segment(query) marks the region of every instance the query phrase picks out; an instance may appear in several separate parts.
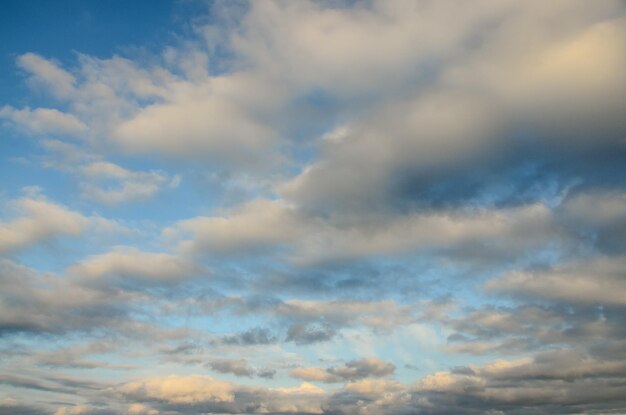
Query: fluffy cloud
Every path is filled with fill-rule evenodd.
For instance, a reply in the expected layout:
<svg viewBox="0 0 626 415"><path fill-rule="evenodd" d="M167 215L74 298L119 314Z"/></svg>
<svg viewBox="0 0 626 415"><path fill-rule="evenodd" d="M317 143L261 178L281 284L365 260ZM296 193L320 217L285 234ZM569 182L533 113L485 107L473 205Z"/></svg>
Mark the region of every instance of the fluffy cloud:
<svg viewBox="0 0 626 415"><path fill-rule="evenodd" d="M40 56L33 53L27 53L18 57L18 65L23 69L29 72L31 75L30 81L49 89L57 98L65 98L72 95L75 91L75 87L76 79L70 73L63 69L56 63L45 59Z"/></svg>
<svg viewBox="0 0 626 415"><path fill-rule="evenodd" d="M207 376L191 375L189 376L173 376L140 380L121 385L118 389L127 399L138 401L154 401L161 402L163 407L177 410L181 413L191 413L195 411L230 413L271 413L316 414L323 413L319 401L325 396L322 390L310 384L303 384L299 387L285 388L257 388L243 386L216 380Z"/></svg>
<svg viewBox="0 0 626 415"><path fill-rule="evenodd" d="M0 111L0 117L9 120L19 128L27 131L30 133L39 135L52 134L62 134L73 135L82 133L87 129L86 125L73 115L61 112L55 109L39 108L32 110L27 107L21 110L18 110L9 106L4 106Z"/></svg>
<svg viewBox="0 0 626 415"><path fill-rule="evenodd" d="M487 1L476 7L459 6L452 2L432 4L418 4L410 2L399 2L392 4L380 1L349 7L340 3L330 7L310 1L297 4L274 2L252 4L243 21L243 32L234 37L234 48L250 64L282 82L288 82L297 90L314 87L343 96L366 95L373 92L384 93L387 88L393 90L411 78L425 74L425 63L448 57L456 51L468 35L495 16L499 16L510 8L509 4ZM454 20L449 27L444 28L434 23L445 16ZM456 8L457 14L451 13Z"/></svg>
<svg viewBox="0 0 626 415"><path fill-rule="evenodd" d="M77 236L86 229L90 222L88 218L78 212L70 210L63 206L53 203L42 197L23 197L12 202L11 208L21 215L10 221L0 223L0 252L13 250L26 247L39 242L51 239L58 236Z"/></svg>
<svg viewBox="0 0 626 415"><path fill-rule="evenodd" d="M210 253L223 254L231 252L260 249L266 249L274 245L288 242L294 234L300 232L297 220L289 207L280 201L257 200L246 204L225 217L197 217L179 222L173 227L166 229L164 233L166 237L172 238L190 235L193 239L181 243L181 251L193 253Z"/></svg>
<svg viewBox="0 0 626 415"><path fill-rule="evenodd" d="M119 388L120 392L126 395L146 399L156 399L161 400L175 404L192 404L202 402L232 402L234 399L234 388L231 384L205 376L177 376L173 375L165 378L155 378L139 381L130 382L124 385Z"/></svg>
<svg viewBox="0 0 626 415"><path fill-rule="evenodd" d="M69 268L70 273L89 280L96 281L100 279L130 278L131 279L159 281L164 282L181 280L196 275L199 271L194 265L183 259L170 254L160 253L142 252L134 248L124 247L117 247L113 252L93 256L80 263Z"/></svg>
<svg viewBox="0 0 626 415"><path fill-rule="evenodd" d="M190 97L177 102L165 104L155 104L144 109L132 119L122 122L113 132L116 141L124 148L132 152L156 152L172 155L190 156L196 153L208 155L218 154L223 158L236 162L254 164L254 155L266 148L272 143L271 139L276 133L269 127L254 119L238 105L220 97L214 97L210 91L206 97ZM213 161L219 161L216 156ZM214 88L209 87L208 92Z"/></svg>
<svg viewBox="0 0 626 415"><path fill-rule="evenodd" d="M180 176L175 176L170 179L165 173L157 171L144 172L140 171L132 171L110 162L94 162L81 167L79 174L83 181L80 186L84 197L109 205L116 205L124 202L147 199L154 195L165 186L176 187L180 181Z"/></svg>
<svg viewBox="0 0 626 415"><path fill-rule="evenodd" d="M55 278L51 275L42 275L31 269L7 260L2 260L2 277L0 281L3 288L0 297L0 307L2 311L0 321L0 331L5 333L20 332L62 332L66 330L94 328L98 326L112 324L119 318L122 311L114 298L102 292L91 290L61 279Z"/></svg>
<svg viewBox="0 0 626 415"><path fill-rule="evenodd" d="M135 414L260 413L349 415L615 413L625 408L626 332L624 320L626 280L625 114L626 9L620 0L514 1L481 0L470 5L455 1L269 2L211 2L208 19L192 20L193 35L155 53L126 49L126 56L96 57L80 54L65 62L15 50L29 85L53 98L37 109L21 96L0 109L0 118L18 134L34 136L28 145L11 147L9 196L32 177L23 165L41 160L52 176L33 168L33 176L68 203L67 207L44 198L36 191L10 202L0 224L0 384L20 399L0 401L0 412ZM138 229L113 242L100 238L103 228L120 230L118 224L84 212L91 202ZM39 252L27 248L66 237L80 241ZM127 205L159 196L172 198L171 207ZM243 385L203 375L207 371L246 378ZM57 173L71 174L77 186L64 189ZM323 384L293 386L294 378ZM19 153L34 145L45 154Z"/></svg>
<svg viewBox="0 0 626 415"><path fill-rule="evenodd" d="M622 257L615 258L609 257L604 257L564 264L559 264L550 270L531 272L514 272L497 279L487 282L486 287L489 291L508 292L573 303L614 305L625 306L626 301L621 294L626 288L626 260Z"/></svg>
<svg viewBox="0 0 626 415"><path fill-rule="evenodd" d="M554 159L547 169L559 171L574 162L595 165L594 158L583 158L576 152L594 147L624 153L619 141L625 129L621 116L625 105L615 92L623 89L626 81L621 69L624 61L622 11L616 2L601 2L589 13L565 3L547 5L535 3L518 4L503 2L498 6L491 4L483 8L483 19L476 19L470 28L461 25L466 41L474 44L448 61L431 63L432 81L425 87L418 83L413 97L386 101L360 119L354 120L341 140L328 140L322 144L322 156L285 187L284 196L308 207L337 213L338 209L350 214L355 210L385 209L432 203L438 198L452 201L456 197L471 198L490 181L499 181L503 171L543 158ZM586 59L589 50L598 51L602 64ZM440 8L425 5L421 11L425 17ZM536 148L545 148L547 152L538 157ZM456 7L444 2L440 7ZM466 18L473 13L461 13ZM532 31L533 37L523 36Z"/></svg>

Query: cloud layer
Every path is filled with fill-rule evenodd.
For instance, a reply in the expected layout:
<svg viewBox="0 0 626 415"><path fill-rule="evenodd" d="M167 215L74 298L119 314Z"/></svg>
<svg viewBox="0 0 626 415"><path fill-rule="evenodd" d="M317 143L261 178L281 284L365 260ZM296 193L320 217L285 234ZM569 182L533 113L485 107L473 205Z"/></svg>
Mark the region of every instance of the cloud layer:
<svg viewBox="0 0 626 415"><path fill-rule="evenodd" d="M324 414L328 415L407 414L616 414L626 411L626 122L626 6L621 0L511 1L287 1L204 2L190 14L187 2L171 4L170 17L180 30L152 46L116 44L116 53L74 52L71 58L56 55L53 49L13 50L14 72L25 88L0 103L4 184L0 204L0 414ZM87 3L84 16L101 16ZM146 13L157 13L158 5L146 4Z"/></svg>

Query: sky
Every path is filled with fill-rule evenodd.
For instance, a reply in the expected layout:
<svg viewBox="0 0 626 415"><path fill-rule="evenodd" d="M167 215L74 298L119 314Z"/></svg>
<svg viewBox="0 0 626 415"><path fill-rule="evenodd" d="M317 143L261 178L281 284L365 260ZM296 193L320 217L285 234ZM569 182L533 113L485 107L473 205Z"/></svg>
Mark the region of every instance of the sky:
<svg viewBox="0 0 626 415"><path fill-rule="evenodd" d="M238 1L3 0L0 13L0 415L159 415L212 414L438 415L626 414L626 2L617 0L488 0Z"/></svg>

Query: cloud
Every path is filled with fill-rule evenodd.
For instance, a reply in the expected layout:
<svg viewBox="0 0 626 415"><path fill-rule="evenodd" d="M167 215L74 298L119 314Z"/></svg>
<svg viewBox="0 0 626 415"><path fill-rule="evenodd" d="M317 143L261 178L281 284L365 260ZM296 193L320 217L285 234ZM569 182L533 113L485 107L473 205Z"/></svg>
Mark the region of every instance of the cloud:
<svg viewBox="0 0 626 415"><path fill-rule="evenodd" d="M0 412L169 414L230 413L377 415L616 413L625 406L626 325L624 319L626 220L625 174L626 7L620 0L524 1L482 0L469 4L451 1L269 2L212 2L205 17L195 9L183 35L155 53L116 45L126 56L96 57L78 53L68 62L27 52L16 59L30 86L49 95L43 108L20 96L0 109L0 118L18 134L35 136L44 156L31 153L31 146L16 146L10 160L40 160L54 175L13 163L6 195L15 194L25 179L52 189L67 206L45 199L38 187L25 188L23 197L9 201L0 226L0 340L3 394L17 392L17 400L0 401ZM111 242L100 235L123 230L119 223L137 225L136 238ZM72 237L59 256L27 248ZM85 211L92 202L120 217L117 223ZM171 210L145 208L156 195L173 199ZM242 384L203 375L206 371L245 378ZM70 175L76 186L64 189L57 173ZM115 379L115 383L84 380L88 378ZM143 205L118 206L140 200Z"/></svg>
<svg viewBox="0 0 626 415"><path fill-rule="evenodd" d="M254 154L272 144L271 138L275 135L271 128L255 120L238 106L223 99L213 97L209 91L206 97L190 97L178 102L165 104L155 104L144 109L138 115L118 125L112 134L115 139L125 150L138 153L158 153L183 156L191 156L198 153L208 156L216 154L233 162L254 164ZM218 161L217 156L213 161Z"/></svg>
<svg viewBox="0 0 626 415"><path fill-rule="evenodd" d="M278 316L293 321L297 324L304 324L296 329L297 334L307 336L307 334L317 338L319 332L325 340L328 335L328 328L362 325L381 330L388 330L400 324L407 324L413 320L412 309L411 305L403 305L390 300L372 301L342 301L338 300L330 301L319 301L291 299L277 305L273 312ZM315 328L315 323L322 323L322 328ZM307 328L306 324L314 324Z"/></svg>
<svg viewBox="0 0 626 415"><path fill-rule="evenodd" d="M445 350L455 353L464 353L482 355L497 353L501 355L516 355L554 348L575 348L588 351L592 355L610 360L625 358L621 351L626 333L623 328L623 305L598 305L558 300L547 304L543 296L534 297L526 294L523 298L524 303L509 307L484 306L474 309L466 309L459 315L452 311L446 316L439 316L440 321L451 330Z"/></svg>
<svg viewBox="0 0 626 415"><path fill-rule="evenodd" d="M8 106L5 106L0 109L0 118L8 119L17 127L30 133L38 135L55 134L79 135L87 129L87 126L76 117L71 114L64 113L55 109L39 108L32 110L27 107L21 110Z"/></svg>
<svg viewBox="0 0 626 415"><path fill-rule="evenodd" d="M310 1L294 4L272 2L252 5L242 20L243 31L234 37L233 48L247 62L273 78L288 83L297 90L314 87L342 96L355 96L395 89L411 78L423 74L425 63L446 58L460 47L468 34L492 17L497 16L509 8L508 4L486 2L480 7L473 8L462 6L457 15L449 12L459 6L451 2L432 4L417 4L409 2L390 4L380 1L350 7L346 4L326 5ZM433 23L444 17L454 20L446 29Z"/></svg>
<svg viewBox="0 0 626 415"><path fill-rule="evenodd" d="M297 219L288 207L280 201L257 200L245 204L227 216L221 217L197 217L181 221L164 231L164 235L171 238L191 235L192 239L188 241L182 241L180 248L185 252L203 254L209 253L224 254L231 252L260 249L264 249L287 242L293 234L299 232Z"/></svg>
<svg viewBox="0 0 626 415"><path fill-rule="evenodd" d="M256 372L253 368L249 366L247 361L244 359L217 359L207 363L211 369L220 373L231 373L237 376L243 376L252 377Z"/></svg>
<svg viewBox="0 0 626 415"><path fill-rule="evenodd" d="M131 404L128 409L126 413L128 415L158 415L159 411L154 409L147 405L141 404Z"/></svg>
<svg viewBox="0 0 626 415"><path fill-rule="evenodd" d="M214 371L225 374L232 374L241 377L251 377L258 376L259 378L272 379L276 373L276 370L269 368L257 369L249 365L248 361L245 359L214 359L207 363L206 365Z"/></svg>
<svg viewBox="0 0 626 415"><path fill-rule="evenodd" d="M450 413L501 413L522 414L530 412L537 413L567 413L580 410L601 413L605 411L618 410L623 403L623 398L619 397L623 387L617 379L617 371L606 371L607 367L595 366L593 360L569 351L554 351L539 355L534 358L508 361L501 360L470 368L464 373L442 371L427 376L412 385L404 385L393 382L368 380L348 384L329 399L328 412L347 414L373 414L382 412L391 414L422 413L431 415ZM577 371L571 359L582 359L584 369Z"/></svg>
<svg viewBox="0 0 626 415"><path fill-rule="evenodd" d="M242 332L221 337L218 342L228 345L250 346L261 345L266 345L274 343L278 340L269 329L263 328L253 328Z"/></svg>
<svg viewBox="0 0 626 415"><path fill-rule="evenodd" d="M142 252L132 247L118 247L111 252L90 257L84 261L69 268L68 272L90 281L96 281L102 279L128 278L149 281L174 282L197 275L199 271L194 265L183 259L173 255L165 253Z"/></svg>
<svg viewBox="0 0 626 415"><path fill-rule="evenodd" d="M27 53L18 57L18 65L23 69L27 71L31 74L30 81L49 89L57 98L66 98L72 95L75 91L75 86L76 80L73 75L61 68L55 63L45 59L33 53Z"/></svg>
<svg viewBox="0 0 626 415"><path fill-rule="evenodd" d="M622 306L626 305L626 300L620 295L626 288L626 260L622 257L602 257L558 265L549 270L533 272L512 272L502 277L486 282L485 289L495 292L508 292L523 295L527 295L571 303L617 305Z"/></svg>
<svg viewBox="0 0 626 415"><path fill-rule="evenodd" d="M63 407L54 412L54 415L108 415L112 413L112 412L108 410L104 410L87 405L77 405L69 407Z"/></svg>
<svg viewBox="0 0 626 415"><path fill-rule="evenodd" d="M5 398L0 401L0 413L4 414L27 415L40 415L47 414L46 410L40 407L36 407L19 403L17 400L10 398Z"/></svg>
<svg viewBox="0 0 626 415"><path fill-rule="evenodd" d="M292 369L290 373L291 376L297 378L307 381L315 381L327 383L334 383L359 380L372 377L383 377L391 375L395 372L395 366L391 363L375 358L367 358L365 359L350 361L339 367L330 367L325 369L320 367L303 367ZM352 384L352 389L357 389L359 388L356 384ZM361 383L360 386L365 389L365 384Z"/></svg>
<svg viewBox="0 0 626 415"><path fill-rule="evenodd" d="M153 196L163 188L167 186L176 188L180 182L180 176L168 177L164 172L154 171L145 172L141 171L132 171L115 164L108 162L99 161L83 165L80 169L81 186L83 197L108 205L115 205L130 201L147 199Z"/></svg>
<svg viewBox="0 0 626 415"><path fill-rule="evenodd" d="M177 376L173 375L168 377L147 379L146 380L130 382L119 387L120 392L128 396L147 399L156 399L161 400L175 404L192 404L202 402L232 402L234 399L233 385L226 382L216 380L206 376Z"/></svg>
<svg viewBox="0 0 626 415"><path fill-rule="evenodd" d="M95 281L88 276L45 273L37 271L4 258L0 263L0 336L9 338L18 333L31 335L48 334L62 338L73 333L81 333L86 336L98 333L106 333L130 339L159 339L163 342L167 339L177 339L190 335L191 330L183 327L167 327L157 323L147 316L160 314L159 322L165 321L176 308L166 296L146 281L155 281L161 284L169 284L170 280L157 280L171 276L164 274L132 275L132 278L124 278L122 274L94 274ZM115 266L104 270L120 272L124 270ZM96 267L92 270L99 272L103 270ZM80 365L79 357L73 362Z"/></svg>
<svg viewBox="0 0 626 415"><path fill-rule="evenodd" d="M563 3L549 6L533 2L522 5L506 2L498 5L486 3L470 26L459 25L463 37L469 44L460 54L451 53L447 60L430 62L431 80L426 87L415 81L415 90L373 107L364 116L350 120L348 132L341 140L326 140L321 145L321 155L283 189L283 195L291 201L327 213L405 209L435 202L434 196L448 200L461 196L466 200L475 198L477 191L502 180L503 186L518 185L501 173L512 167L548 159L541 167L558 172L568 168L569 162L593 167L597 159L581 155L590 148L623 154L623 146L619 143L625 127L619 114L624 112L623 102L614 92L623 89L626 81L621 70L625 61L621 18L623 11L615 2L601 2L589 14ZM425 5L421 19L455 6L445 2L438 7ZM603 64L588 61L589 50L598 51ZM472 13L461 13L462 18L474 17ZM521 34L534 32L532 40ZM477 174L476 183L465 183ZM545 149L545 153L537 154L539 148ZM404 11L408 19L412 11Z"/></svg>
<svg viewBox="0 0 626 415"><path fill-rule="evenodd" d="M581 192L573 195L566 200L563 204L563 212L574 221L584 222L590 225L595 229L602 228L609 226L618 226L626 220L626 194L614 191L596 191L592 192Z"/></svg>
<svg viewBox="0 0 626 415"><path fill-rule="evenodd" d="M7 260L1 260L2 276L0 283L3 287L0 304L2 311L0 321L0 333L27 332L35 333L42 332L60 332L72 329L86 329L93 328L103 325L113 324L115 319L119 317L121 310L116 303L116 299L97 291L85 289L68 281L53 278L49 275L43 275L31 269Z"/></svg>
<svg viewBox="0 0 626 415"><path fill-rule="evenodd" d="M626 247L626 237L624 237L626 229L626 197L623 192L614 189L592 190L588 189L584 191L575 192L562 203L560 219L569 225L577 228L580 235L591 241L596 249L607 255L620 255Z"/></svg>
<svg viewBox="0 0 626 415"><path fill-rule="evenodd" d="M78 64L71 74L56 63L32 52L18 57L18 64L30 74L29 82L45 89L58 99L68 104L71 111L65 115L65 125L70 119L76 121L73 132L80 133L97 149L108 148L132 154L159 154L177 158L192 157L210 161L227 169L236 164L238 168L256 170L260 167L264 168L281 159L278 154L267 151L268 157L264 159L258 158L262 150L268 150L278 143L276 128L269 123L268 114L282 102L279 84L270 85L257 73L239 72L217 76L195 76L199 71L180 71L179 66L204 53L200 45L187 54L180 50L178 59L168 59L168 52L160 65L146 69L136 62L116 56L109 59L99 59L85 55L79 55ZM17 110L6 107L7 115L34 114L51 118L50 111L45 109ZM190 63L207 65L197 59Z"/></svg>
<svg viewBox="0 0 626 415"><path fill-rule="evenodd" d="M262 413L321 414L320 399L325 396L322 390L310 384L303 384L299 387L285 388L264 388L243 386L216 380L207 376L192 375L188 376L172 376L146 379L129 382L118 387L119 392L128 399L141 402L160 402L164 409L174 409L181 413L193 413L197 411L229 413Z"/></svg>
<svg viewBox="0 0 626 415"><path fill-rule="evenodd" d="M286 339L287 341L291 341L299 345L313 344L314 343L329 341L336 335L336 329L333 328L326 325L296 323L289 326Z"/></svg>
<svg viewBox="0 0 626 415"><path fill-rule="evenodd" d="M347 134L340 140L323 142L321 159L305 169L281 189L284 198L313 210L325 212L360 211L364 209L377 211L388 209L401 194L403 184L397 180L436 180L438 176L456 170L460 165L481 160L499 149L497 139L502 130L497 105L485 98L453 90L435 91L422 94L413 99L385 105L368 115L361 121L352 121Z"/></svg>
<svg viewBox="0 0 626 415"><path fill-rule="evenodd" d="M70 210L63 206L53 203L42 197L25 197L13 201L10 207L22 214L15 219L7 222L0 222L0 253L27 247L34 244L61 236L79 236L89 225L90 220L78 212Z"/></svg>
<svg viewBox="0 0 626 415"><path fill-rule="evenodd" d="M234 254L259 251L263 253L287 246L287 253L295 264L312 265L336 260L400 254L417 250L465 253L469 257L504 255L537 248L552 241L564 241L567 235L559 229L548 207L538 203L509 208L475 210L471 212L448 210L432 212L420 212L390 217L384 215L348 220L335 220L309 214L280 200L274 201L257 200L235 208L233 212L224 216L198 217L178 222L172 227L165 230L164 237L180 239L179 247L182 251L201 255Z"/></svg>
<svg viewBox="0 0 626 415"><path fill-rule="evenodd" d="M165 189L175 189L181 184L181 175L171 175L161 170L153 170L145 171L129 169L105 160L98 154L84 145L79 145L57 140L42 140L42 147L50 154L44 158L43 166L71 174L76 181L80 190L81 197L109 206L116 206L123 203L150 199Z"/></svg>
<svg viewBox="0 0 626 415"><path fill-rule="evenodd" d="M114 352L115 348L113 343L99 342L93 342L82 345L75 345L50 351L34 353L32 357L36 360L38 366L54 368L66 368L85 369L106 368L127 370L134 367L130 365L120 365L112 364L104 360L85 359L86 356L95 355L105 355Z"/></svg>

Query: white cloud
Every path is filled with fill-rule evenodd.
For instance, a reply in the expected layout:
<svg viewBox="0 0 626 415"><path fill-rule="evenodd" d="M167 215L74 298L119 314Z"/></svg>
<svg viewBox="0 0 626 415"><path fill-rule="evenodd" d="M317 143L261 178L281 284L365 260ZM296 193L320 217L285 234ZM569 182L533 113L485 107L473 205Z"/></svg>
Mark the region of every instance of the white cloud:
<svg viewBox="0 0 626 415"><path fill-rule="evenodd" d="M178 376L174 375L165 377L156 377L129 382L118 387L118 391L130 399L137 401L158 401L190 408L204 408L203 412L245 413L322 413L321 405L325 395L323 390L313 385L305 383L299 386L287 388L265 388L244 386L217 380L207 376L199 375Z"/></svg>
<svg viewBox="0 0 626 415"><path fill-rule="evenodd" d="M33 134L39 135L56 134L79 135L87 130L87 126L74 115L62 112L55 109L39 108L32 110L27 107L21 110L9 106L5 106L0 109L0 118L4 118L9 120L19 128Z"/></svg>
<svg viewBox="0 0 626 415"><path fill-rule="evenodd" d="M273 245L288 242L297 234L301 232L300 226L295 211L280 201L256 200L240 206L231 213L223 216L207 217L198 217L180 221L163 232L167 238L184 238L190 234L193 239L181 242L181 248L183 252L198 253L221 253L238 252L260 248L265 249Z"/></svg>
<svg viewBox="0 0 626 415"><path fill-rule="evenodd" d="M136 396L144 398L162 400L176 404L191 404L201 402L232 402L234 399L234 389L233 385L227 382L216 380L210 377L197 375L187 376L179 376L174 375L166 377L146 379L127 383L119 388L120 392L127 395Z"/></svg>
<svg viewBox="0 0 626 415"><path fill-rule="evenodd" d="M485 1L472 7L454 2L419 3L403 1L392 2L376 1L351 7L340 5L330 6L310 1L295 2L251 2L251 9L243 19L244 30L234 37L234 49L241 54L242 59L275 80L288 83L297 91L315 87L343 96L377 93L384 94L390 90L396 92L398 87L411 78L419 77L428 62L443 59L455 52L470 33L490 18L510 8L508 2ZM438 23L442 18L451 19L447 25Z"/></svg>
<svg viewBox="0 0 626 415"><path fill-rule="evenodd" d="M154 104L142 109L130 119L125 120L115 127L112 134L116 142L127 151L138 153L159 153L175 156L191 157L198 156L211 159L216 162L225 161L233 162L239 165L253 165L258 162L264 163L259 157L260 152L268 153L275 141L276 133L272 128L256 118L253 113L246 108L246 102L238 102L238 97L230 97L229 86L222 86L225 83L237 85L237 81L216 79L208 86L193 86L197 90L191 91L180 91L181 96L167 102ZM254 83L250 87L254 94L258 84Z"/></svg>
<svg viewBox="0 0 626 415"><path fill-rule="evenodd" d="M108 205L115 205L127 202L147 199L155 195L165 186L176 187L180 182L180 176L175 176L170 179L166 173L159 171L132 171L110 162L99 161L80 166L79 173L81 182L80 186L83 197Z"/></svg>
<svg viewBox="0 0 626 415"><path fill-rule="evenodd" d="M118 247L112 251L104 254L91 256L79 264L70 267L69 273L92 280L121 277L133 279L161 281L165 282L181 280L196 275L198 271L195 266L183 259L173 255L162 253L143 252L131 247Z"/></svg>
<svg viewBox="0 0 626 415"><path fill-rule="evenodd" d="M25 197L11 202L11 206L14 210L20 212L20 216L10 221L0 222L0 252L23 248L59 236L79 236L89 224L90 219L75 211L70 210L65 207L49 201L42 197Z"/></svg>
<svg viewBox="0 0 626 415"><path fill-rule="evenodd" d="M67 98L75 93L75 86L76 80L73 75L61 68L55 63L40 56L33 53L26 53L18 58L18 65L25 70L30 72L31 76L30 80L34 83L42 86L50 90L57 98Z"/></svg>

